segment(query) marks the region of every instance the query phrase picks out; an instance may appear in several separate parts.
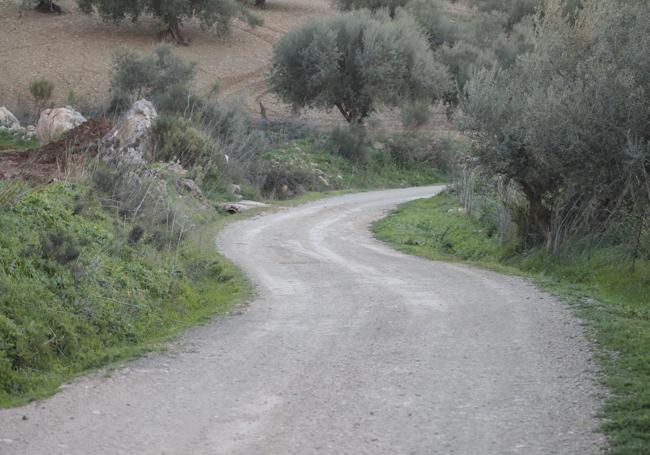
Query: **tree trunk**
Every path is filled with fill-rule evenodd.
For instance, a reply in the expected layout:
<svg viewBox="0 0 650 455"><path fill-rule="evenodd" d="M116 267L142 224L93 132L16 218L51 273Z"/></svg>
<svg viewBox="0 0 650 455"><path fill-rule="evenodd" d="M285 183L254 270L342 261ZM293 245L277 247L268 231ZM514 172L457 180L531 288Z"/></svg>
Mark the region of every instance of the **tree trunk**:
<svg viewBox="0 0 650 455"><path fill-rule="evenodd" d="M336 106L342 115L349 124L355 124L361 127L364 123L364 119L367 117L367 113L363 112L359 112L359 111L353 108L346 108L345 104L338 103L334 106Z"/></svg>
<svg viewBox="0 0 650 455"><path fill-rule="evenodd" d="M62 8L51 0L40 0L38 4L35 8L35 10L43 13L47 13L51 14L55 13L58 14L62 14L63 12Z"/></svg>
<svg viewBox="0 0 650 455"><path fill-rule="evenodd" d="M544 193L535 188L527 183L519 182L525 195L529 205L529 213L530 219L536 231L536 234L539 235L546 248L551 248L551 230L552 212L543 204L542 200Z"/></svg>
<svg viewBox="0 0 650 455"><path fill-rule="evenodd" d="M180 23L176 17L171 18L167 17L168 28L167 33L177 44L187 46L185 45L189 45L189 41L184 38L181 31Z"/></svg>

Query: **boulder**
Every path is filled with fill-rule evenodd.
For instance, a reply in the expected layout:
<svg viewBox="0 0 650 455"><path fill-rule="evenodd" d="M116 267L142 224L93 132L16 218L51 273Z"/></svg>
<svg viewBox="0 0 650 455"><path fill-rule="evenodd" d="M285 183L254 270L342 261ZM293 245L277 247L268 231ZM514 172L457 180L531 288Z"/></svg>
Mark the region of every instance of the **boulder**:
<svg viewBox="0 0 650 455"><path fill-rule="evenodd" d="M188 192L194 196L194 197L201 198L203 195L197 183L193 180L185 178L177 181L177 185L180 189Z"/></svg>
<svg viewBox="0 0 650 455"><path fill-rule="evenodd" d="M152 145L152 138L151 129L158 115L153 104L146 100L139 100L129 109L113 128L102 140L99 152L103 160L113 165L122 166L122 165L141 166L146 164L146 156Z"/></svg>
<svg viewBox="0 0 650 455"><path fill-rule="evenodd" d="M263 203L254 201L246 200L242 200L238 202L230 202L219 204L218 208L228 213L234 214L244 212L252 209L268 207L270 205Z"/></svg>
<svg viewBox="0 0 650 455"><path fill-rule="evenodd" d="M36 127L36 135L40 143L47 143L58 139L66 132L86 122L86 118L81 114L68 106L63 108L48 109L42 112Z"/></svg>
<svg viewBox="0 0 650 455"><path fill-rule="evenodd" d="M16 117L6 107L2 106L0 108L0 127L11 130L16 129L21 127L20 123Z"/></svg>
<svg viewBox="0 0 650 455"><path fill-rule="evenodd" d="M236 196L241 195L241 186L236 184L230 184L228 188L231 194Z"/></svg>

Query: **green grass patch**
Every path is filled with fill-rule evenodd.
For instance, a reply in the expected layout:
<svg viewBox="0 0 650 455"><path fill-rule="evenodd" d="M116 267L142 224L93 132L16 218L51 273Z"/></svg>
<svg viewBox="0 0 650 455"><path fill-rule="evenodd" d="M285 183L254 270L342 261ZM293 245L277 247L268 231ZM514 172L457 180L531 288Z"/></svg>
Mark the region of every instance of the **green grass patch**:
<svg viewBox="0 0 650 455"><path fill-rule="evenodd" d="M133 233L135 228L104 209L88 187L80 184L57 183L28 194L15 203L0 210L0 329L0 406L15 406L53 393L61 383L85 371L161 347L161 343L184 329L225 311L248 296L248 285L239 271L216 253L213 240L222 218L203 214L202 226L176 248L161 248L156 242L156 233L145 229L140 238Z"/></svg>
<svg viewBox="0 0 650 455"><path fill-rule="evenodd" d="M370 151L368 163L356 164L341 156L328 150L328 144L321 138L309 138L294 141L281 148L271 150L263 155L262 159L266 167L265 172L283 181L299 183L308 191L355 189L373 189L418 186L441 182L445 180L441 171L430 165L420 163L409 165L399 165L393 161L387 151L374 149Z"/></svg>
<svg viewBox="0 0 650 455"><path fill-rule="evenodd" d="M490 229L463 214L457 199L446 192L433 198L404 204L386 218L377 222L372 229L378 238L405 252L436 260L463 261L509 273L514 273L531 277L547 289L569 298L580 317L589 322L591 330L599 348L599 359L604 371L603 380L610 393L604 408L605 421L603 428L610 441L610 453L620 455L650 453L650 261L638 261L633 270L627 252L614 248L600 249L588 254L556 259L540 249L517 253L511 247L501 245Z"/></svg>
<svg viewBox="0 0 650 455"><path fill-rule="evenodd" d="M38 144L35 138L27 141L16 138L14 135L6 131L0 130L0 152L10 150L26 150L31 149L37 147Z"/></svg>

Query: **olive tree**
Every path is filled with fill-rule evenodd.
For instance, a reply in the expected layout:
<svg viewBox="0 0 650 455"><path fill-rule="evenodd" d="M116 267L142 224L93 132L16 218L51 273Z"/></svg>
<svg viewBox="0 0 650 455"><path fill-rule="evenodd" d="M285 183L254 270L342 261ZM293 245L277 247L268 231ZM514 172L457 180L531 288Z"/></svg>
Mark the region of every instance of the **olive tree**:
<svg viewBox="0 0 650 455"><path fill-rule="evenodd" d="M483 70L467 83L467 97L463 105L465 114L464 127L475 134L480 144L479 159L484 168L516 182L527 199L529 221L538 240L554 252L569 235L601 232L620 214L632 215L640 220L650 212L650 83L650 13L644 0L593 0L573 21L564 14L561 0L547 2L545 15L538 18L532 51L522 55L507 69L497 67Z"/></svg>
<svg viewBox="0 0 650 455"><path fill-rule="evenodd" d="M452 88L449 75L445 67L435 61L427 41L414 20L408 15L399 13L393 21L384 14L375 15L363 10L337 16L311 23L288 33L274 48L272 72L270 78L270 86L284 101L296 107L337 108L349 124L362 124L365 118L375 110L378 105L399 106L414 100L432 102L440 98Z"/></svg>
<svg viewBox="0 0 650 455"><path fill-rule="evenodd" d="M187 20L195 17L200 21L202 28L215 30L219 34L228 33L232 18L239 17L245 19L252 25L259 24L260 20L249 12L245 4L236 0L131 0L127 1L103 0L77 0L78 5L83 12L90 14L96 12L105 20L116 22L120 22L126 19L136 21L144 14L150 14L159 19L166 24L168 34L176 41L180 43L187 43L181 32L181 25Z"/></svg>

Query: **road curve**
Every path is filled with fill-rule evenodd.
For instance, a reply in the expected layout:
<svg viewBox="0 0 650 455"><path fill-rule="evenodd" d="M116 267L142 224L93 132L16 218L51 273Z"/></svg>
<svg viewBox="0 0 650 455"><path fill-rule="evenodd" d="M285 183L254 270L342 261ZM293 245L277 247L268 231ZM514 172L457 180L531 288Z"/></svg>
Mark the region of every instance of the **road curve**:
<svg viewBox="0 0 650 455"><path fill-rule="evenodd" d="M92 375L73 383L48 400L18 409L0 411L0 454L7 454L407 454L596 454L604 439L596 432L598 404L589 349L580 324L561 303L521 279L459 265L433 262L396 252L372 238L367 225L398 203L435 194L439 186L346 195L231 224L217 239L221 250L248 273L259 294L242 314L229 316L187 332L176 353L150 355L115 371L111 376Z"/></svg>

